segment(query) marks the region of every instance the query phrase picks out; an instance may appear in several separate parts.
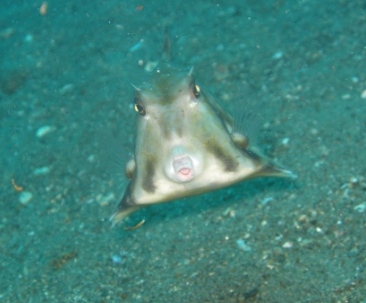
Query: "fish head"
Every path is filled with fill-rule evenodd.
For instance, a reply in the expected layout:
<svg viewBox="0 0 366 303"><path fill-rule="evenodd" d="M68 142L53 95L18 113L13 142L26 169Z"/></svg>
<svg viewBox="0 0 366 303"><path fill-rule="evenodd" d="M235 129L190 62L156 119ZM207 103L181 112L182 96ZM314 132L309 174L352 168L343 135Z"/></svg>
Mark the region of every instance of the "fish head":
<svg viewBox="0 0 366 303"><path fill-rule="evenodd" d="M190 72L188 75L168 72L157 76L150 87L137 89L135 93L135 103L134 108L139 115L137 128L135 152L136 170L136 178L142 182L137 182L148 192L152 193L156 187L160 186L156 194L166 194L165 190L174 185L189 182L200 176L207 167L208 162L205 158L207 154L205 146L212 140L212 136L221 132L224 126L221 120L217 118L212 108L205 102L205 98ZM155 198L145 196L145 203L149 203Z"/></svg>

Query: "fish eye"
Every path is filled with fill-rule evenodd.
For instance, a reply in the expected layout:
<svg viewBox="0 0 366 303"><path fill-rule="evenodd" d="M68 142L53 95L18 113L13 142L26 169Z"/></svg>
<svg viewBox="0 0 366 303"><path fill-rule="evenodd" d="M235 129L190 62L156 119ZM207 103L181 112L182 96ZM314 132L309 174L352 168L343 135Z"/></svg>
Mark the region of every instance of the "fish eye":
<svg viewBox="0 0 366 303"><path fill-rule="evenodd" d="M198 99L200 96L200 87L198 85L194 84L193 87L192 92L195 98Z"/></svg>
<svg viewBox="0 0 366 303"><path fill-rule="evenodd" d="M146 114L145 108L140 104L135 103L134 108L136 112L143 116Z"/></svg>

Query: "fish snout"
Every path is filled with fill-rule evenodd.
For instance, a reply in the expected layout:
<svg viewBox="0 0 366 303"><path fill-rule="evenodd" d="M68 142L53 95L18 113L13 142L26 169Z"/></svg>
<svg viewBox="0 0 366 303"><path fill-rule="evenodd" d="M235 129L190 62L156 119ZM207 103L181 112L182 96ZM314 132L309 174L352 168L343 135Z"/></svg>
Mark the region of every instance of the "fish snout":
<svg viewBox="0 0 366 303"><path fill-rule="evenodd" d="M193 180L199 176L203 168L203 160L200 154L196 152L196 151L193 147L176 144L169 149L168 155L165 159L165 168L164 168L166 176L172 181L176 183L184 183Z"/></svg>
<svg viewBox="0 0 366 303"><path fill-rule="evenodd" d="M187 182L192 180L195 176L195 169L193 161L191 157L187 155L182 155L184 156L178 156L173 158L172 165L174 173L175 178L179 181L182 182Z"/></svg>

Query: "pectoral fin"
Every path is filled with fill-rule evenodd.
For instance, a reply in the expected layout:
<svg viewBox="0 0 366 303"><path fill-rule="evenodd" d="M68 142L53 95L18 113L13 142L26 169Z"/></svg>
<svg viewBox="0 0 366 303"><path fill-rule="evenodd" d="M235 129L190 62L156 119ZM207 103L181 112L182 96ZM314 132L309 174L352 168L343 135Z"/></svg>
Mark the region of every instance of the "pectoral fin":
<svg viewBox="0 0 366 303"><path fill-rule="evenodd" d="M257 167L256 171L252 173L250 177L252 178L263 177L279 177L296 179L297 175L292 172L288 170L284 169L277 164L267 158L259 153L252 150L250 150L242 149L242 151L246 156L247 157L251 159L255 162Z"/></svg>
<svg viewBox="0 0 366 303"><path fill-rule="evenodd" d="M134 159L130 159L127 163L125 169L125 174L128 179L133 179L133 178L135 171L136 167L136 163Z"/></svg>
<svg viewBox="0 0 366 303"><path fill-rule="evenodd" d="M136 211L142 207L137 205L133 198L131 194L131 188L132 184L130 183L125 192L123 198L122 198L117 211L110 217L110 221L112 221L112 226L113 226L126 217L132 213Z"/></svg>

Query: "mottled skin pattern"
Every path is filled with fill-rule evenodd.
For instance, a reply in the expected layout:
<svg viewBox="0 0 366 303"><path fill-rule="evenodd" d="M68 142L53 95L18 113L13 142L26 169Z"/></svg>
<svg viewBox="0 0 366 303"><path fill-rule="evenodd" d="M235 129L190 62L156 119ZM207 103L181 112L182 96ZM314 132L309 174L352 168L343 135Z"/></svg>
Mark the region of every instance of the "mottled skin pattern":
<svg viewBox="0 0 366 303"><path fill-rule="evenodd" d="M292 173L275 166L272 162L248 149L248 142L244 135L233 133L232 119L209 94L202 91L196 84L191 72L187 73L181 73L167 67L154 73L154 77L150 85L146 84L135 91L134 105L138 118L134 156L133 163L128 165L126 169L126 175L132 177L116 212L112 217L112 221L116 223L141 207L199 194L228 186L244 180L260 176L271 176L292 177Z"/></svg>

